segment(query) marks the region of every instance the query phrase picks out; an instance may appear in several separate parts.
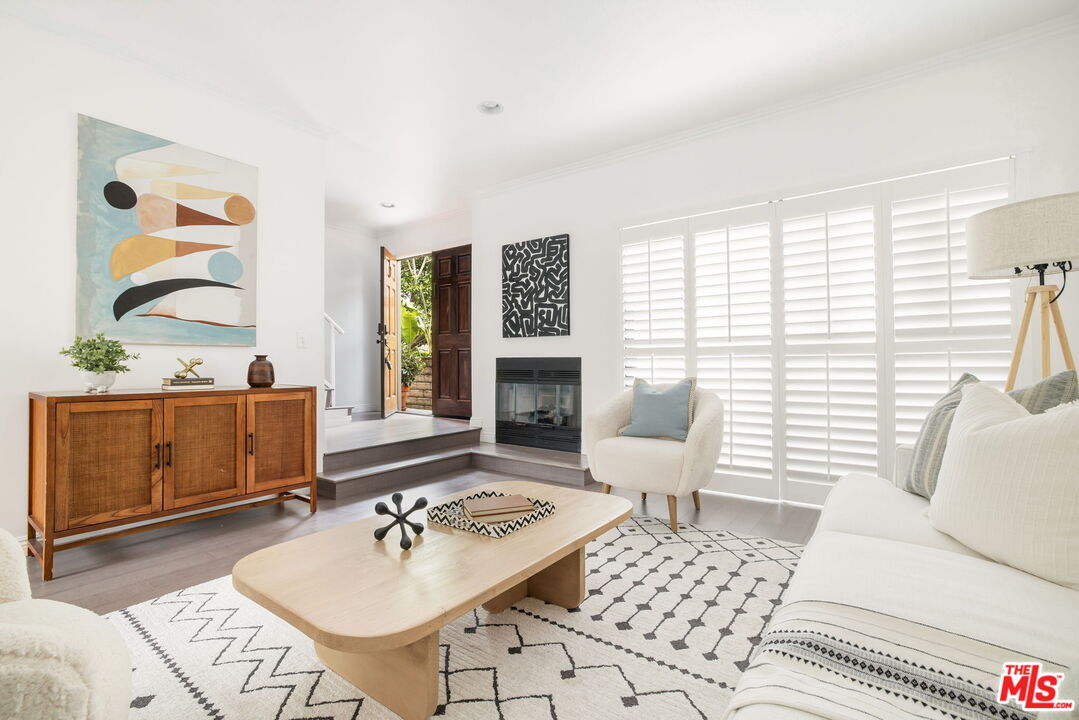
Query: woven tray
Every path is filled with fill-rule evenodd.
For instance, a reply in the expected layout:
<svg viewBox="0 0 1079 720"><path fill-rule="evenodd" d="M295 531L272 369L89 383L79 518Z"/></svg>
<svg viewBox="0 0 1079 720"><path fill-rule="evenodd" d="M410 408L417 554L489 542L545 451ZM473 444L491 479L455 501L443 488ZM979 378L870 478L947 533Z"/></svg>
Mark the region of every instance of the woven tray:
<svg viewBox="0 0 1079 720"><path fill-rule="evenodd" d="M491 537L501 538L553 514L556 506L550 502L533 498L527 498L534 504L536 509L514 520L497 523L485 523L470 518L464 513L463 502L467 499L506 496L503 492L483 491L462 498L427 508L426 513L428 522L435 523Z"/></svg>

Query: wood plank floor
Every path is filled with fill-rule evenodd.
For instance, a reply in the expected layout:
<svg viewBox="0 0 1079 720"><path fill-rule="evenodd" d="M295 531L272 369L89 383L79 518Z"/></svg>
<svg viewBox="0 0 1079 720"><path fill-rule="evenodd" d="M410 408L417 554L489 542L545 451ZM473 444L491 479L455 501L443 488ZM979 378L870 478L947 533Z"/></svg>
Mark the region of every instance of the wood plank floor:
<svg viewBox="0 0 1079 720"><path fill-rule="evenodd" d="M311 516L302 504L294 502L256 508L216 518L209 518L65 551L55 557L55 580L42 583L37 562L28 558L27 565L34 597L70 602L100 613L110 612L173 591L228 575L238 559L263 547L372 515L375 503L388 497L386 492L335 501L319 498L319 511ZM802 543L811 536L819 515L817 510L702 494L702 510L696 512L689 497L680 501L679 522ZM470 469L433 477L430 481L404 490L407 499L421 494L433 499L477 485L507 479L505 475ZM667 518L666 497L653 496L642 502L638 493L619 492L634 501L635 512ZM587 489L598 491L601 485L593 484Z"/></svg>

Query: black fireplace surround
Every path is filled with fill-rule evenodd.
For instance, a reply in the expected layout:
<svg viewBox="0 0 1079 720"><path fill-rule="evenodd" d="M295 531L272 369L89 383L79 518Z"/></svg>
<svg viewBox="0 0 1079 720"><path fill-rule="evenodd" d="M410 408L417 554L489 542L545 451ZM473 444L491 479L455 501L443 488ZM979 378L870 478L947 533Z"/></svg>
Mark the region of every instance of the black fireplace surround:
<svg viewBox="0 0 1079 720"><path fill-rule="evenodd" d="M505 443L579 453L581 449L581 358L536 357L532 358L496 358L496 442Z"/></svg>

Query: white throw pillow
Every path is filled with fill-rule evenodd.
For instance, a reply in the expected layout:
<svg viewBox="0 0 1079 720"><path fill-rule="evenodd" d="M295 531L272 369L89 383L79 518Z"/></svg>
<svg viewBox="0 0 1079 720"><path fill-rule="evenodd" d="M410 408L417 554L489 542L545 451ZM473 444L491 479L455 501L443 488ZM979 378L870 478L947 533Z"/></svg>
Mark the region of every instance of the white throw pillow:
<svg viewBox="0 0 1079 720"><path fill-rule="evenodd" d="M1007 395L983 383L966 386L951 427L936 490L931 500L929 519L934 527L989 558L1063 585L1079 589L1079 407L1033 415Z"/></svg>

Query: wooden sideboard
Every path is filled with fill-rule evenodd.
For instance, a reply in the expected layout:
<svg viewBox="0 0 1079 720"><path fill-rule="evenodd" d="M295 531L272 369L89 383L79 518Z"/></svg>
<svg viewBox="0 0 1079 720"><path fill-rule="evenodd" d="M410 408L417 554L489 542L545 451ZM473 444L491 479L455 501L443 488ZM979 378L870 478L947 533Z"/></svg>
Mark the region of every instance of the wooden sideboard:
<svg viewBox="0 0 1079 720"><path fill-rule="evenodd" d="M244 386L182 391L120 390L99 395L76 392L30 392L28 551L40 561L43 581L52 579L53 553L84 544L294 498L309 504L310 513L316 511L316 389L310 386L279 386L258 389ZM307 488L308 497L292 492Z"/></svg>

